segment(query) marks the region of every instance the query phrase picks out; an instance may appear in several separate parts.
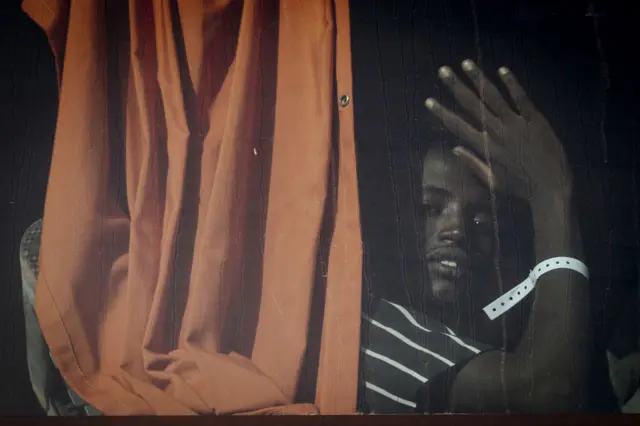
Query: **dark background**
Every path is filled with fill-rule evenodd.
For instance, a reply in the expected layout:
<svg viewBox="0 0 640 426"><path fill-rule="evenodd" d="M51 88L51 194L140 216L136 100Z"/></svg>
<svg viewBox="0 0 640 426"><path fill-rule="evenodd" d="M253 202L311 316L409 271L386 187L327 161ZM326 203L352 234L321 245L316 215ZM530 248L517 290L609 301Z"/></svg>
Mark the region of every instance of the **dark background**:
<svg viewBox="0 0 640 426"><path fill-rule="evenodd" d="M639 22L629 2L599 2L577 1L554 2L514 0L452 1L378 1L378 7L388 9L388 19L375 19L371 0L353 0L354 24L371 27L370 36L380 41L401 40L381 58L375 50L354 49L354 62L373 64L356 82L356 92L366 85L374 96L383 96L383 101L360 109L372 126L357 135L366 258L366 279L377 282L394 280L411 287L410 277L416 273L416 219L401 213L412 210L412 174L418 169L422 143L437 133L421 106L424 99L431 94L451 102L436 83L435 70L445 63L456 68L461 60L470 57L478 61L478 52L487 71L504 64L512 68L532 89L531 96L565 141L576 174L581 223L592 274L608 282L619 279L629 290L629 297L637 299L638 237L638 161L639 122L637 67ZM40 414L29 384L25 351L24 320L22 316L18 246L23 231L42 214L55 125L57 92L53 59L43 32L20 11L19 1L4 1L0 23L0 214L0 415ZM638 340L625 339L618 350L625 352L624 343L635 347ZM627 328L638 329L637 319Z"/></svg>
<svg viewBox="0 0 640 426"><path fill-rule="evenodd" d="M22 310L20 270L18 252L20 239L27 227L42 215L51 154L57 109L57 88L53 58L44 34L20 9L20 1L2 2L2 17L0 24L0 103L0 295L0 415L20 415L39 414L41 410L31 389L26 363L24 321Z"/></svg>

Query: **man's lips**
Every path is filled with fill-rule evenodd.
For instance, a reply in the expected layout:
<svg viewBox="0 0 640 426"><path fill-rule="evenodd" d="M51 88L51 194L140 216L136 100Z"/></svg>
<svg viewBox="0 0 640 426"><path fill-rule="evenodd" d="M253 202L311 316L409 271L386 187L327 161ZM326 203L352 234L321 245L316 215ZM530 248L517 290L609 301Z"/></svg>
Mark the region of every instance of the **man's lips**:
<svg viewBox="0 0 640 426"><path fill-rule="evenodd" d="M455 247L446 247L444 248L439 248L432 251L427 254L426 259L429 263L435 266L437 272L445 275L458 276L466 272L468 269L467 255L462 249Z"/></svg>

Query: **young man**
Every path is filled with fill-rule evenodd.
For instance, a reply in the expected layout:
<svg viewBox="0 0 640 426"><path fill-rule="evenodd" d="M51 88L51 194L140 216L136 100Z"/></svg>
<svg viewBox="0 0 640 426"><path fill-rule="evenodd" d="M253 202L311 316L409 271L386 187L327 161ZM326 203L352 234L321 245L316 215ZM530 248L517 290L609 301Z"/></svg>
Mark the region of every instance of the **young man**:
<svg viewBox="0 0 640 426"><path fill-rule="evenodd" d="M562 146L544 117L535 109L509 69L500 68L499 74L517 109L513 109L472 60L465 60L461 67L475 86L476 94L448 67L441 68L438 75L460 104L481 127L477 129L430 97L426 102L427 108L457 137L461 145L432 149L424 158L420 207L424 224L423 258L426 265L426 303L421 306L403 306L388 300L376 300L364 313L363 364L361 402L363 411L382 413L425 411L495 412L615 410L615 404L607 382L603 348L598 346L590 321L589 281L575 270L556 269L536 278L535 291L499 317L493 319L485 307L519 283L536 264L558 256L582 259L580 239L571 207L572 181ZM525 200L530 208L535 238L520 240L520 251L502 251L499 244L518 235L511 230L502 228L512 220L503 211L509 200ZM514 290L513 298L530 289L525 285Z"/></svg>

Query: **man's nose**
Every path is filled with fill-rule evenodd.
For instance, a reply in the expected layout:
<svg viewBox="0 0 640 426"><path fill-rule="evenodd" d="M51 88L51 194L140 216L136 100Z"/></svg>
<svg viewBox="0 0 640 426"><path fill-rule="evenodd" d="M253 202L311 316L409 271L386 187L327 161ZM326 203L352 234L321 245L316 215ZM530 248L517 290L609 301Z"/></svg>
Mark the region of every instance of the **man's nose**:
<svg viewBox="0 0 640 426"><path fill-rule="evenodd" d="M464 226L464 218L461 203L454 201L448 203L441 215L441 222L438 236L441 241L453 243L459 243L465 239L466 237Z"/></svg>

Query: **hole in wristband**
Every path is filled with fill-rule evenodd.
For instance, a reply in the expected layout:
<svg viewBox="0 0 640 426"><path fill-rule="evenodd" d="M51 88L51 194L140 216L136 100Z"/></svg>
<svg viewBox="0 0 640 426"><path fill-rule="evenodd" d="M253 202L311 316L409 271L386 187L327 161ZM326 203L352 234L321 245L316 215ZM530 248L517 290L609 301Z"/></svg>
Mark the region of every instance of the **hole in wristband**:
<svg viewBox="0 0 640 426"><path fill-rule="evenodd" d="M549 267L549 264L546 264L546 267Z"/></svg>
<svg viewBox="0 0 640 426"><path fill-rule="evenodd" d="M526 291L527 287L527 286L525 286L524 288Z"/></svg>
<svg viewBox="0 0 640 426"><path fill-rule="evenodd" d="M504 306L504 302L503 303L502 301L501 306Z"/></svg>
<svg viewBox="0 0 640 426"><path fill-rule="evenodd" d="M520 295L520 292L517 292L518 295Z"/></svg>
<svg viewBox="0 0 640 426"><path fill-rule="evenodd" d="M571 263L568 261L566 261L567 266L569 264Z"/></svg>
<svg viewBox="0 0 640 426"><path fill-rule="evenodd" d="M496 308L494 308L491 310L495 312L496 310Z"/></svg>
<svg viewBox="0 0 640 426"><path fill-rule="evenodd" d="M556 261L556 264L559 264L559 261Z"/></svg>
<svg viewBox="0 0 640 426"><path fill-rule="evenodd" d="M513 300L513 297L510 297L509 300Z"/></svg>

